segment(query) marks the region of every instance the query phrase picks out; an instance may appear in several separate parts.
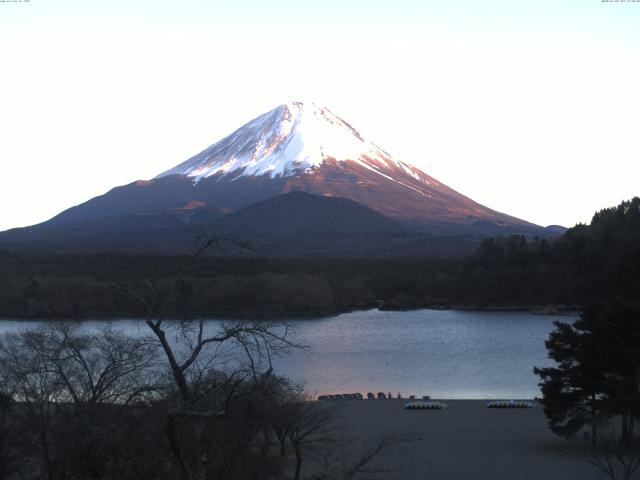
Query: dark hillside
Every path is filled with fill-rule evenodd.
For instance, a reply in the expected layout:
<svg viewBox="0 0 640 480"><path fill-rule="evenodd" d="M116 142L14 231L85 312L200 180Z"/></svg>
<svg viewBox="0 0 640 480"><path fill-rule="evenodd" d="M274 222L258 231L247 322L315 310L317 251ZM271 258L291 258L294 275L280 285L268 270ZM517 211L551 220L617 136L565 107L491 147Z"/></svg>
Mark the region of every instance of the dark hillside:
<svg viewBox="0 0 640 480"><path fill-rule="evenodd" d="M194 315L317 315L357 308L415 308L433 306L476 308L539 308L551 305L579 305L591 300L616 298L634 300L640 297L640 198L596 213L590 225L577 225L555 240L511 236L484 240L471 256L464 258L434 258L412 255L392 257L328 257L271 258L255 252L249 256L214 256L201 258L178 285L180 296L171 315L179 317ZM17 318L43 317L50 318L127 317L141 315L142 311L121 292L120 285L152 280L159 291L165 290L188 257L180 255L86 254L43 255L6 253L0 254L0 316ZM277 199L276 204L249 214L277 216ZM369 225L393 231L394 225L383 220ZM325 202L303 208L323 210ZM380 220L373 212L371 218Z"/></svg>

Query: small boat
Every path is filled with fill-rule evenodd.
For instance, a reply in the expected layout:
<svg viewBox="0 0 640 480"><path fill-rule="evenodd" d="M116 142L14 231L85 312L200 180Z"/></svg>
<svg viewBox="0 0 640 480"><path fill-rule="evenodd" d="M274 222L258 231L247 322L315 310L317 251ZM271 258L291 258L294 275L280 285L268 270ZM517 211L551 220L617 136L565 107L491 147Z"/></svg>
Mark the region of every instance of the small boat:
<svg viewBox="0 0 640 480"><path fill-rule="evenodd" d="M492 401L487 403L487 408L533 408L534 406L532 402L527 401L505 400L500 401Z"/></svg>
<svg viewBox="0 0 640 480"><path fill-rule="evenodd" d="M439 410L448 409L449 405L443 402L431 401L413 401L411 402L407 402L404 406L405 410L406 409L414 410L412 409L420 410L424 409L429 410Z"/></svg>

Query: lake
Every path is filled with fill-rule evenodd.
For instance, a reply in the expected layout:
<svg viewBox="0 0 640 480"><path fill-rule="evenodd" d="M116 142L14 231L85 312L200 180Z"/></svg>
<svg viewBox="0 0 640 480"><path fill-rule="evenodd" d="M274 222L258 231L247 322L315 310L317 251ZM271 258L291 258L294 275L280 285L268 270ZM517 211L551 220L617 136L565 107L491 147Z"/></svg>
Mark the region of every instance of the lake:
<svg viewBox="0 0 640 480"><path fill-rule="evenodd" d="M532 371L534 366L551 365L544 344L555 320L570 322L576 317L535 315L525 312L496 312L423 309L410 311L384 311L372 310L352 312L326 318L291 321L295 341L309 347L274 361L276 371L304 384L311 395L321 394L382 391L403 394L430 395L435 398L460 399L527 398L540 395L537 378ZM134 335L146 333L146 326L140 320L117 320L114 325ZM0 321L0 333L30 327L39 322ZM103 321L84 321L84 328L93 329L103 325ZM207 328L215 328L219 320L209 320Z"/></svg>

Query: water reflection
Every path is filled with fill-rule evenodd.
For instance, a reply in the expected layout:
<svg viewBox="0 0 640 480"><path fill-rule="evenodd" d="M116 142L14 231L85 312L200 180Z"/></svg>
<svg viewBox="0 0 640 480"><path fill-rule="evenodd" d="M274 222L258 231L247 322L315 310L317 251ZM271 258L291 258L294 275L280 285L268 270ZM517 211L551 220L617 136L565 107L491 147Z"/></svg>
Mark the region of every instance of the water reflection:
<svg viewBox="0 0 640 480"><path fill-rule="evenodd" d="M435 398L531 398L538 395L537 379L532 372L533 366L549 365L544 342L558 317L538 316L523 312L495 312L422 310L405 312L383 312L371 310L349 313L330 318L291 321L295 341L309 347L274 361L276 370L305 385L309 393L386 392L421 395L428 394ZM149 331L141 320L118 320L114 324L132 335L146 335ZM37 326L38 322L1 321L0 332L11 331ZM84 321L83 328L96 331L104 325L104 321ZM209 320L207 330L215 330L220 324L220 320ZM561 320L572 321L570 316Z"/></svg>

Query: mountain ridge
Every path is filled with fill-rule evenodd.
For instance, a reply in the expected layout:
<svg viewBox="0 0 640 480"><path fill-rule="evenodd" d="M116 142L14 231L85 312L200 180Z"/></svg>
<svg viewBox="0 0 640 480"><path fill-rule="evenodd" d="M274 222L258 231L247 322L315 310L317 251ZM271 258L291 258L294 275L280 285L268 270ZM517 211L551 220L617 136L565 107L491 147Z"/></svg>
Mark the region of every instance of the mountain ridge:
<svg viewBox="0 0 640 480"><path fill-rule="evenodd" d="M87 228L103 227L110 222L99 223L99 219L142 215L159 220L149 227L165 231L164 225L178 221L186 225L211 222L250 206L287 193L299 191L318 196L341 198L355 202L400 225L404 231L431 235L479 237L497 235L519 234L547 236L556 233L534 224L486 207L450 188L409 163L396 160L387 152L365 138L351 125L324 107L291 101L257 117L198 154L149 180L140 180L118 187L62 212L48 221L22 231L55 232L59 225L87 222ZM120 236L116 225L132 226L132 221L112 222L113 231L104 235ZM0 234L0 245L3 238L29 237L17 232Z"/></svg>

